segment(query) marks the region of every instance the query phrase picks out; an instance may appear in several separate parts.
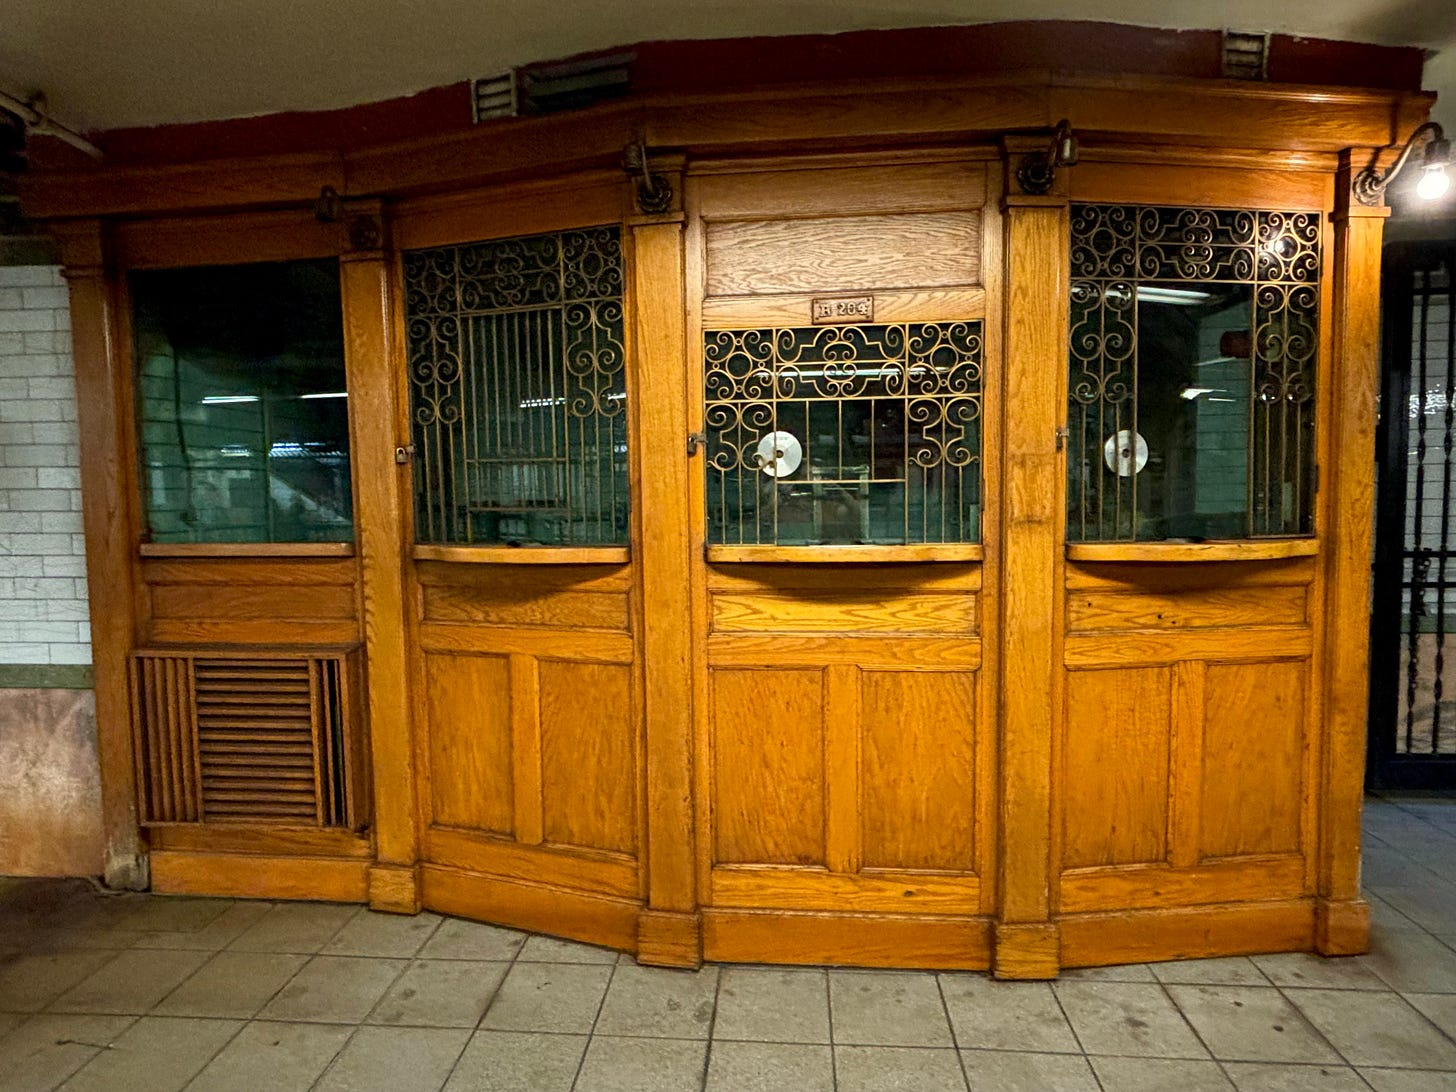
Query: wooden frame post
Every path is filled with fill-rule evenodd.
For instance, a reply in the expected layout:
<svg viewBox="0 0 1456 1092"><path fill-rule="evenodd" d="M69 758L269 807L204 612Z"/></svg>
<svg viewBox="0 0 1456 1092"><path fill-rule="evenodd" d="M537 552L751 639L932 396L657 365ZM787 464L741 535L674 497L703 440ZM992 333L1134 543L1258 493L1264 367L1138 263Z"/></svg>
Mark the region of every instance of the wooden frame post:
<svg viewBox="0 0 1456 1092"><path fill-rule="evenodd" d="M395 449L409 442L401 437L395 365L395 303L392 290L393 268L385 242L382 206L350 203L346 213L350 249L341 256L341 280L350 425L364 636L368 656L367 699L372 770L375 863L369 871L368 898L372 909L415 914L420 910L419 851L405 620L404 547L407 469L396 462Z"/></svg>
<svg viewBox="0 0 1456 1092"><path fill-rule="evenodd" d="M111 888L145 891L150 882L146 848L139 830L130 706L130 654L133 646L135 497L126 469L132 462L123 449L129 406L122 404L129 386L120 374L116 299L106 267L102 229L98 220L59 222L50 226L61 245L63 273L69 284L73 360L77 397L82 496L104 842L104 882Z"/></svg>
<svg viewBox="0 0 1456 1092"><path fill-rule="evenodd" d="M629 379L633 448L638 454L639 486L634 501L639 530L636 547L642 591L642 659L646 682L644 694L647 904L639 917L638 960L650 964L693 967L701 963L701 930L696 898L694 864L692 655L689 479L690 463L685 440L689 418L685 350L684 216L680 209L681 175L672 171L665 178L674 196L674 211L632 219L630 258L635 367ZM645 518L652 520L650 534L641 524Z"/></svg>
<svg viewBox="0 0 1456 1092"><path fill-rule="evenodd" d="M1390 210L1363 206L1352 201L1352 176L1372 153L1343 151L1336 183L1334 222L1334 275L1333 358L1321 381L1330 399L1330 464L1321 476L1326 508L1325 695L1315 948L1324 955L1358 954L1369 949L1369 909L1360 891L1361 811L1363 797L1369 681L1369 617L1374 496L1374 436L1379 385L1380 277L1383 224Z"/></svg>
<svg viewBox="0 0 1456 1092"><path fill-rule="evenodd" d="M1052 978L1059 972L1059 930L1052 918L1052 891L1056 876L1051 837L1054 733L1060 715L1049 679L1061 675L1060 626L1064 473L1057 437L1065 418L1066 331L1069 222L1067 197L1022 195L1015 181L1015 167L1028 148L1009 140L1004 204L1004 354L1001 492L1003 508L1000 556L1002 560L1000 789L998 885L993 971L997 978Z"/></svg>

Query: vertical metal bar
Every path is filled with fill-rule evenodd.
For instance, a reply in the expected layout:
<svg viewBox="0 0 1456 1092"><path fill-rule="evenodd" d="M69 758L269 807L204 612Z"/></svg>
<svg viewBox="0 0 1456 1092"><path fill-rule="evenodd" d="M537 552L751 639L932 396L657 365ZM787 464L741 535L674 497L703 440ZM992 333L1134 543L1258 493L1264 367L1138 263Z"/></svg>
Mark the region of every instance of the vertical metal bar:
<svg viewBox="0 0 1456 1092"><path fill-rule="evenodd" d="M1426 317L1424 304L1429 290L1429 275L1423 271L1420 275L1420 319L1417 336L1419 348L1415 355L1415 361L1418 365L1417 434L1414 507L1411 522L1412 531L1410 552L1412 572L1407 640L1407 702L1405 736L1405 750L1408 754L1414 746L1414 707L1417 691L1419 651L1419 620L1423 613L1423 587L1427 560L1422 544L1425 481L1427 384L1426 333Z"/></svg>
<svg viewBox="0 0 1456 1092"><path fill-rule="evenodd" d="M1456 323L1452 305L1456 292L1456 271L1448 261L1442 265L1446 275L1445 311L1446 329L1445 360L1446 365L1443 449L1443 480L1441 530L1438 576L1437 636L1434 671L1434 692L1431 754L1440 754L1441 722L1441 702L1443 694L1446 570L1449 547L1453 442L1453 428L1456 424L1456 358ZM1430 305L1428 295L1424 306Z"/></svg>

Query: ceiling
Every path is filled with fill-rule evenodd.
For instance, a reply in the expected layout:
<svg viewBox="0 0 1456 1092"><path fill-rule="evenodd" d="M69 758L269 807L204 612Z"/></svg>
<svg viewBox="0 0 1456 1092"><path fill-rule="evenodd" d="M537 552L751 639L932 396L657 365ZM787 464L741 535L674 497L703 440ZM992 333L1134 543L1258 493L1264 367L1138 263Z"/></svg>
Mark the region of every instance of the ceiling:
<svg viewBox="0 0 1456 1092"><path fill-rule="evenodd" d="M1456 3L1451 0L1082 0L568 0L532 5L498 0L255 0L0 0L0 90L23 97L42 89L57 122L86 131L345 106L388 98L574 53L648 40L794 34L1051 18L1096 20L1169 28L1228 28L1429 48L1426 87L1447 93L1435 116L1456 129Z"/></svg>

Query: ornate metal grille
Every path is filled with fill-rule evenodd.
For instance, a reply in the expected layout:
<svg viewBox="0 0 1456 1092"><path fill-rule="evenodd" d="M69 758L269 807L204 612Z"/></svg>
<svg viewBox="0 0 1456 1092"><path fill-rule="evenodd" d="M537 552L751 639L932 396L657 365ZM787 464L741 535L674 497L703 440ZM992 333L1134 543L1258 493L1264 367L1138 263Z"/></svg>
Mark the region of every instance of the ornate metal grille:
<svg viewBox="0 0 1456 1092"><path fill-rule="evenodd" d="M404 259L409 364L416 462L416 538L425 543L625 544L628 498L623 329L623 270L619 228L609 226L406 252Z"/></svg>
<svg viewBox="0 0 1456 1092"><path fill-rule="evenodd" d="M1091 541L1302 535L1312 531L1314 387L1318 342L1320 219L1317 213L1087 204L1073 206L1071 220L1069 539Z"/></svg>
<svg viewBox="0 0 1456 1092"><path fill-rule="evenodd" d="M709 541L714 544L969 543L979 540L982 334L980 321L708 331L705 335L705 417L708 437L707 482Z"/></svg>

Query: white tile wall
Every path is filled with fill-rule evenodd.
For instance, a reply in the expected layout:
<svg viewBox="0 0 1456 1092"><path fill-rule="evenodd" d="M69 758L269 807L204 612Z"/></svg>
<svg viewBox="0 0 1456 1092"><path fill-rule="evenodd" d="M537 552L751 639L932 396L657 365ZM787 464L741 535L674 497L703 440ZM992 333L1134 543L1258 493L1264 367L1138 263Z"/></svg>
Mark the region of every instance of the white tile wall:
<svg viewBox="0 0 1456 1092"><path fill-rule="evenodd" d="M75 396L71 362L67 289L55 267L0 267L0 664L87 664L91 662L85 574Z"/></svg>

